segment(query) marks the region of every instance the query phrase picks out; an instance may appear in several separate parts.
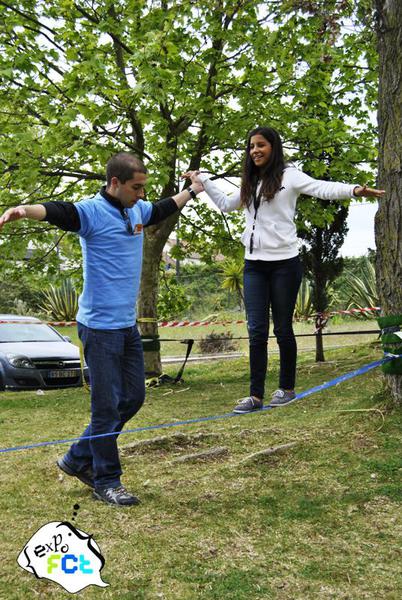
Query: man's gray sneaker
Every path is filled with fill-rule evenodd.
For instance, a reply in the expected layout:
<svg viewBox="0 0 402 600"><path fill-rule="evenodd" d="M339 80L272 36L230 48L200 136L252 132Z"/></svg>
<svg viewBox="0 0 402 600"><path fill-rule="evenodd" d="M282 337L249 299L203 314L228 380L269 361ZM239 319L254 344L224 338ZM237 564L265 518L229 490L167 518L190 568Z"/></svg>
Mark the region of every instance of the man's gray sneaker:
<svg viewBox="0 0 402 600"><path fill-rule="evenodd" d="M286 405L290 403L295 399L296 395L294 391L289 392L282 389L277 389L272 395L272 399L269 405L272 406L282 406Z"/></svg>
<svg viewBox="0 0 402 600"><path fill-rule="evenodd" d="M121 485L117 487L103 488L96 488L93 494L94 498L113 505L126 506L136 505L140 503L139 498L135 496L126 490L124 486Z"/></svg>
<svg viewBox="0 0 402 600"><path fill-rule="evenodd" d="M241 400L233 410L234 413L246 413L255 411L263 408L263 400L258 400L250 396L251 397L246 397Z"/></svg>
<svg viewBox="0 0 402 600"><path fill-rule="evenodd" d="M74 470L63 458L59 458L56 462L57 466L66 474L77 478L83 483L87 485L92 488L94 488L94 480L93 471L91 466L89 466L80 471Z"/></svg>

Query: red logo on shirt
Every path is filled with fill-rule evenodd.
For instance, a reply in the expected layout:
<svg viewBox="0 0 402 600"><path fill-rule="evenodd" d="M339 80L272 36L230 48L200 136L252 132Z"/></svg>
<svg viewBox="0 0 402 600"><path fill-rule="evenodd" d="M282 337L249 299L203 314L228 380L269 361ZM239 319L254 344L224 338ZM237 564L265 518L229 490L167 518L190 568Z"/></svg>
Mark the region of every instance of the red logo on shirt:
<svg viewBox="0 0 402 600"><path fill-rule="evenodd" d="M134 228L134 235L140 235L142 233L143 229L143 224L136 224Z"/></svg>

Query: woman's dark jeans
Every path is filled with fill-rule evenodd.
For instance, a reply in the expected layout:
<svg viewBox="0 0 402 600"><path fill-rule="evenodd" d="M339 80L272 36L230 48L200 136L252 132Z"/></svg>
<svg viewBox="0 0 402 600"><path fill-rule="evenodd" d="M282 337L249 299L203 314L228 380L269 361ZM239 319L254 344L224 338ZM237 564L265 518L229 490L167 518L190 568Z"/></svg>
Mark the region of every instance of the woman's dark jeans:
<svg viewBox="0 0 402 600"><path fill-rule="evenodd" d="M271 306L274 327L273 330L278 342L280 354L280 368L279 387L283 389L294 389L296 368L297 348L292 325L292 319L298 292L302 278L302 267L299 256L288 259L275 261L245 260L244 277L244 294L249 336L250 364L250 394L262 399L264 395L265 379L267 370L268 358L267 346L269 327L269 310Z"/></svg>

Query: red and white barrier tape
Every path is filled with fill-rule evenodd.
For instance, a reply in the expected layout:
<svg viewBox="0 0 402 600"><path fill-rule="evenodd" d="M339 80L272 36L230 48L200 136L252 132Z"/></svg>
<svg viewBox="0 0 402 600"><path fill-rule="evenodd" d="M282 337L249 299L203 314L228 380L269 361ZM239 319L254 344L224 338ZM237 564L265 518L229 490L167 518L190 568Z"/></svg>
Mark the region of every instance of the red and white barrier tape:
<svg viewBox="0 0 402 600"><path fill-rule="evenodd" d="M349 315L359 313L372 312L379 311L382 309L379 307L364 307L366 308L361 308L357 309L353 308L348 310L333 311L328 313L318 313L314 316L319 316L326 317L338 314L347 314Z"/></svg>
<svg viewBox="0 0 402 600"><path fill-rule="evenodd" d="M219 325L242 324L247 322L244 320L238 320L216 321L210 320L208 321L161 321L157 323L159 328L166 327L196 327L212 325ZM327 313L318 313L312 317L327 319L331 316L339 314L344 315L351 315L361 313L381 311L380 307L366 307L361 309L354 308L347 310L334 311ZM46 324L57 327L70 326L76 325L76 321L53 321ZM8 319L6 320L0 320L0 324L7 323L38 323L38 321L31 320L33 321Z"/></svg>
<svg viewBox="0 0 402 600"><path fill-rule="evenodd" d="M243 324L247 322L244 320L236 320L232 321L174 321L166 321L158 322L158 327L187 327L185 326L194 327L212 325L218 325L239 324Z"/></svg>
<svg viewBox="0 0 402 600"><path fill-rule="evenodd" d="M7 324L11 323L16 324L41 324L41 322L34 320L14 320L9 319L5 320L0 320L0 324Z"/></svg>
<svg viewBox="0 0 402 600"><path fill-rule="evenodd" d="M246 320L238 320L234 321L164 321L158 322L158 327L183 327L190 326L194 327L196 326L217 325L240 324L246 323ZM35 320L27 321L29 320L16 320L8 319L6 320L0 320L0 324L6 323L29 324L36 324L45 323L44 320L40 322ZM76 321L53 321L51 322L45 322L49 325L57 327L70 326L76 326Z"/></svg>
<svg viewBox="0 0 402 600"><path fill-rule="evenodd" d="M314 332L316 335L320 331L322 331L326 325L330 317L338 314L345 315L362 314L368 312L373 312L382 310L378 307L367 307L359 309L353 309L337 311L333 311L328 313L317 313L315 316L315 322L316 328Z"/></svg>
<svg viewBox="0 0 402 600"><path fill-rule="evenodd" d="M69 321L51 322L47 322L35 319L29 320L29 318L22 318L24 319L16 320L12 319L0 320L0 324L47 324L53 326L75 326L77 321Z"/></svg>

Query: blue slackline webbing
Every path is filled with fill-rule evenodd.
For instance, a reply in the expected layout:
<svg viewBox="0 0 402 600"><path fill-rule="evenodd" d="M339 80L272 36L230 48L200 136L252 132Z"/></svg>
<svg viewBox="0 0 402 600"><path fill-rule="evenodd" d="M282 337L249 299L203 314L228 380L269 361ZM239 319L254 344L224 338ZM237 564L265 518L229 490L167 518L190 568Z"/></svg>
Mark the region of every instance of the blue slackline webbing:
<svg viewBox="0 0 402 600"><path fill-rule="evenodd" d="M4 453L41 447L52 445L63 444L75 442L81 439L94 439L104 437L154 430L216 420L241 416L245 415L231 412L226 414L203 417L156 425L145 426L118 432L113 432L89 436L85 436L68 439L40 442L34 444L11 447L0 448L0 453ZM402 355L396 355L386 354L382 359L370 363L318 386L297 394L294 400L301 399L312 394L337 385L342 382L363 374L379 366L396 358L402 358ZM257 414L263 411L269 410L275 408L268 405L255 412ZM252 413L243 413L247 415Z"/></svg>

